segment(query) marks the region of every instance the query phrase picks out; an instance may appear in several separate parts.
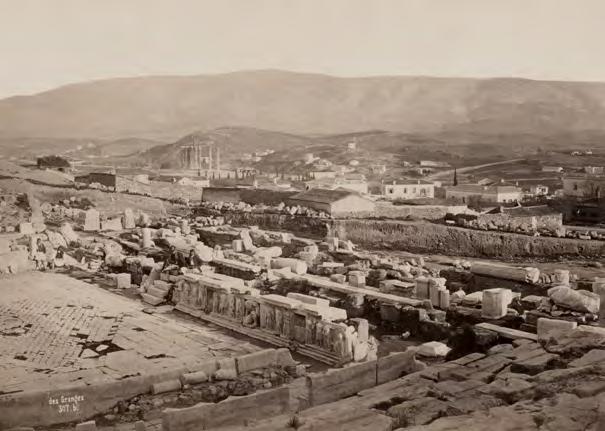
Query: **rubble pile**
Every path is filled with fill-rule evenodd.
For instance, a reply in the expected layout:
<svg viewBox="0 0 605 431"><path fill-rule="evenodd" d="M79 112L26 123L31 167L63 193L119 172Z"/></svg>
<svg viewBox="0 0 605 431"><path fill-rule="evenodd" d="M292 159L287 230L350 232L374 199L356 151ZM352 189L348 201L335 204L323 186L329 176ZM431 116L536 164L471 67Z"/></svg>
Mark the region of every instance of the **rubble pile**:
<svg viewBox="0 0 605 431"><path fill-rule="evenodd" d="M320 218L331 218L330 214L310 208L299 206L288 206L283 203L275 206L272 206L264 204L257 204L253 205L242 202L235 203L231 202L202 202L202 208L219 211L233 211L244 212L265 213L280 214L295 215Z"/></svg>
<svg viewBox="0 0 605 431"><path fill-rule="evenodd" d="M565 237L568 238L588 240L605 240L605 232L598 230L579 229L575 229L571 226L566 226L566 230Z"/></svg>

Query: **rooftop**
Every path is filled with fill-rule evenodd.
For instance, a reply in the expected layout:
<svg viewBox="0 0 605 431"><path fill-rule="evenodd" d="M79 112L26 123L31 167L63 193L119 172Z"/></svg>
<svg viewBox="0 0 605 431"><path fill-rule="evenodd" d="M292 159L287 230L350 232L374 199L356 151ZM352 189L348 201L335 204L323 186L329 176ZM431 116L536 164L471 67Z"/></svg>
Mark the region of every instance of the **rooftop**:
<svg viewBox="0 0 605 431"><path fill-rule="evenodd" d="M332 190L316 188L310 190L295 194L289 199L297 200L314 202L323 203L331 203L336 202L351 195L362 197L361 195L350 190L338 189Z"/></svg>
<svg viewBox="0 0 605 431"><path fill-rule="evenodd" d="M446 189L448 190L464 192L473 193L483 194L487 194L508 193L521 192L521 189L515 186L503 186L495 185L487 186L476 184L462 184L464 185L452 186L447 186Z"/></svg>
<svg viewBox="0 0 605 431"><path fill-rule="evenodd" d="M386 182L383 184L387 185L391 184L392 185L433 185L433 183L432 182L420 179L416 179L400 178L402 179L397 179L390 182Z"/></svg>

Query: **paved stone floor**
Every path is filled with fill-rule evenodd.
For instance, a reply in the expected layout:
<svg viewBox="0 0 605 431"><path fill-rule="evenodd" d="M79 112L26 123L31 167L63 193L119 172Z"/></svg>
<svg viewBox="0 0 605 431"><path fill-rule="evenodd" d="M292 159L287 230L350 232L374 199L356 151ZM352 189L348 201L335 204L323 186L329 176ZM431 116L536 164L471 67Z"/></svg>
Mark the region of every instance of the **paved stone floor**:
<svg viewBox="0 0 605 431"><path fill-rule="evenodd" d="M142 311L144 307L139 301L120 296L91 284L61 274L32 272L0 279L0 393L36 390L114 380L143 373L149 374L183 366L191 366L212 358L235 356L257 350L259 347L231 336L221 329L182 319L172 314L147 314Z"/></svg>

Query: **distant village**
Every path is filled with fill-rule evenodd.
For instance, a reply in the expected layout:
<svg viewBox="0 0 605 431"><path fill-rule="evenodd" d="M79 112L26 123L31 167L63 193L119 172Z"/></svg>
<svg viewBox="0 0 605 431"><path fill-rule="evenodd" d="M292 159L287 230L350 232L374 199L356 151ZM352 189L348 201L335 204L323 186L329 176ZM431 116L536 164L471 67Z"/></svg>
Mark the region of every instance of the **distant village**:
<svg viewBox="0 0 605 431"><path fill-rule="evenodd" d="M490 222L491 229L516 230L510 227L510 217L527 217L540 218L556 216L558 223L549 233L560 237L563 223L594 225L605 220L605 211L599 203L605 182L604 167L586 165L580 168L569 169L562 166L544 165L536 167L540 172L556 175L562 187L554 187L534 181L525 185L493 177L477 178L442 161L424 160L403 163L395 178L386 165L361 162L354 158L359 149L356 139L343 144L343 149L350 157L348 164L339 164L306 152L300 160L290 160L291 169L270 171L262 168L264 160L273 154L274 150L261 150L230 157L227 162L221 162L220 148L212 143L193 142L180 147L178 157L180 169L157 169L153 171L121 167L98 168L61 156L45 156L37 158L38 169L55 172L73 182L75 186L171 199L183 203L199 201L208 202L239 202L242 198L242 190L247 192L247 196L258 195L247 200L252 204L290 203L323 212L333 217L356 215L401 218L427 218L427 211L435 212L441 216L463 213L475 216L499 214L505 227ZM592 156L592 150L571 151L570 156L583 157ZM451 217L446 222L460 224L459 218ZM536 223L528 232L539 233ZM464 227L472 227L472 223L464 222ZM572 235L586 236L581 232Z"/></svg>

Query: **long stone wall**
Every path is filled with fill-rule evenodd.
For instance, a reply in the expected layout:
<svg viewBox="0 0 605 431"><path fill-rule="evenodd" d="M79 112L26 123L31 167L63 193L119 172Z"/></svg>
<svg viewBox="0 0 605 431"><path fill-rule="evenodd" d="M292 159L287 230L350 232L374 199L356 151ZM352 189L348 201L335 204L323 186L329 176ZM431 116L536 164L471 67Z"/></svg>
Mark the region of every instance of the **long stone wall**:
<svg viewBox="0 0 605 431"><path fill-rule="evenodd" d="M328 233L328 227L331 220L317 218L293 215L266 213L238 212L233 211L227 211L221 214L225 216L225 222L237 226L249 226L253 225L272 230L285 230L306 237L324 238Z"/></svg>
<svg viewBox="0 0 605 431"><path fill-rule="evenodd" d="M545 233L554 236L564 236L562 218L562 214L552 214L533 216L513 216L505 213L503 214L487 214L471 215L461 214L453 215L453 219L458 226L466 227L474 229L487 230L533 234L537 232Z"/></svg>
<svg viewBox="0 0 605 431"><path fill-rule="evenodd" d="M506 232L476 230L427 222L416 222L388 220L340 219L328 219L280 214L227 211L221 214L225 216L225 222L237 226L256 225L262 228L272 230L284 230L306 237L323 238L330 234L345 240L349 240L365 248L371 249L378 248L423 253L438 253L474 257L507 258L569 256L597 257L605 255L605 241L549 237L530 237L526 235Z"/></svg>
<svg viewBox="0 0 605 431"><path fill-rule="evenodd" d="M116 185L117 191L145 195L163 199L177 199L179 198L191 201L200 201L202 194L202 187L189 186L159 181L151 181L147 184L121 177L116 178Z"/></svg>
<svg viewBox="0 0 605 431"><path fill-rule="evenodd" d="M371 213L358 213L358 217L402 219L408 217L419 219L434 220L442 219L448 214L470 214L474 212L465 205L395 205L391 203L377 202L375 210Z"/></svg>
<svg viewBox="0 0 605 431"><path fill-rule="evenodd" d="M436 252L461 256L504 258L568 256L576 256L595 257L605 255L605 242L594 240L589 241L565 238L543 237L532 237L511 233L475 230L424 222L383 221L364 220L331 220L334 232L339 238L351 241L366 248L379 248L424 253L432 253Z"/></svg>
<svg viewBox="0 0 605 431"><path fill-rule="evenodd" d="M231 397L219 403L201 403L191 407L180 409L168 409L163 412L162 419L162 430L167 431L194 431L211 428L235 425L245 425L250 421L274 416L287 412L290 407L288 386L261 392L250 395L237 397Z"/></svg>

